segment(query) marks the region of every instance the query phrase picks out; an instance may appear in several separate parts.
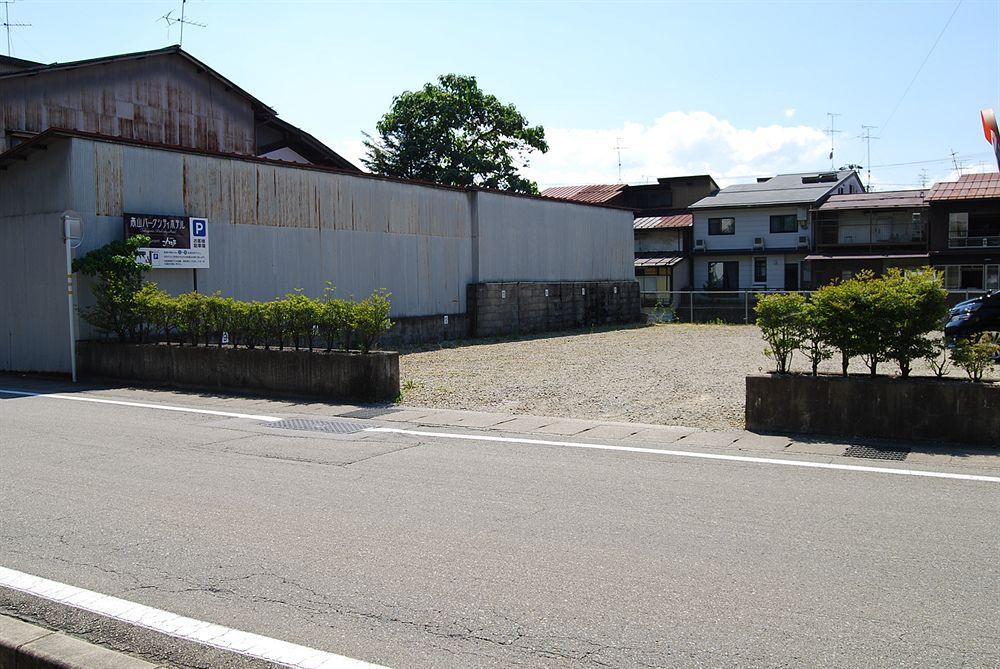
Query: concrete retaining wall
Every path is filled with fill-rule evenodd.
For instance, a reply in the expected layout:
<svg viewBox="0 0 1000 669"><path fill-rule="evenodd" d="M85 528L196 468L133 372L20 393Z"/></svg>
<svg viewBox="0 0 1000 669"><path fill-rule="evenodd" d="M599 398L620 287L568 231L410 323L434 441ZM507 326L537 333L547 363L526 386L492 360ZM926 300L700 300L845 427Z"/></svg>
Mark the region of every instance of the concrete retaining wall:
<svg viewBox="0 0 1000 669"><path fill-rule="evenodd" d="M1000 388L988 384L930 379L908 379L854 376L849 377L790 375L754 375L746 378L746 427L752 431L871 437L907 440L934 440L1000 446Z"/></svg>
<svg viewBox="0 0 1000 669"><path fill-rule="evenodd" d="M514 283L481 283L468 286L469 328L471 337L480 337L553 331L597 325L631 323L641 319L639 287L636 281L604 281L600 282Z"/></svg>
<svg viewBox="0 0 1000 669"><path fill-rule="evenodd" d="M350 352L321 352L180 346L156 344L137 345L94 341L78 342L78 366L81 377L124 379L166 385L185 386L230 391L256 390L352 401L393 401L400 393L399 353L382 351L365 354Z"/></svg>

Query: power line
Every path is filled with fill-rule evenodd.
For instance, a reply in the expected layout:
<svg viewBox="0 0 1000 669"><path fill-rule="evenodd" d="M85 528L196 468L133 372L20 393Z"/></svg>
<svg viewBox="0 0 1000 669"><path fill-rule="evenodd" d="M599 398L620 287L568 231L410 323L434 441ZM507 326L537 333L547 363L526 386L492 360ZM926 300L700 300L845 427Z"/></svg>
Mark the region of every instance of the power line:
<svg viewBox="0 0 1000 669"><path fill-rule="evenodd" d="M964 0L958 0L957 4L935 40L912 78L889 115L881 125L883 134L893 118L900 106L934 51L937 45L952 21L963 1Z"/></svg>

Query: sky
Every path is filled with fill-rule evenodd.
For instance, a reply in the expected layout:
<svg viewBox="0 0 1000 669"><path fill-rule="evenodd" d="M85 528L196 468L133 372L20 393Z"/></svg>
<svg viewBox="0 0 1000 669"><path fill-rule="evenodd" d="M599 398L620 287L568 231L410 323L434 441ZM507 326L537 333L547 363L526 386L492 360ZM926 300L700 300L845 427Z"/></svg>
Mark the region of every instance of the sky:
<svg viewBox="0 0 1000 669"><path fill-rule="evenodd" d="M476 76L483 89L516 106L532 124L543 124L551 150L533 156L527 174L543 187L584 183L649 182L657 177L709 173L724 185L776 173L830 169L830 112L834 113L834 165L868 164L862 125L871 125L871 182L877 190L910 188L957 177L956 162L962 171L997 171L996 160L983 135L978 110L1000 107L1000 0L784 2L590 2L586 1L388 2L188 0L186 18L206 25L186 27L183 48L277 110L281 117L317 136L355 162L363 154L362 140L398 95L451 72ZM179 29L156 19L172 11L178 16L181 0L14 0L9 21L32 24L12 31L12 55L46 63L158 48L179 42Z"/></svg>

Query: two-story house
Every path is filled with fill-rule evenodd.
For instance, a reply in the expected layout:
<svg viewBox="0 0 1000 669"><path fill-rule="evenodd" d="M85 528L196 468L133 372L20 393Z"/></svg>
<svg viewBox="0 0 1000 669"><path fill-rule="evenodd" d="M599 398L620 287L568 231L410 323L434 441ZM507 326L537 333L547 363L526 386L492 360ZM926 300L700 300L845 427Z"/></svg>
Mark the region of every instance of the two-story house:
<svg viewBox="0 0 1000 669"><path fill-rule="evenodd" d="M618 206L632 210L634 215L635 271L645 306L651 306L666 299L665 292L691 289L691 266L693 216L689 206L695 202L718 192L720 187L709 174L658 178L656 183L633 185L621 184L556 187L545 190L541 195Z"/></svg>
<svg viewBox="0 0 1000 669"><path fill-rule="evenodd" d="M811 275L811 286L816 287L838 280L847 280L862 270L870 270L879 275L891 267L921 267L929 264L927 227L929 213L925 198L929 190L904 190L831 195L827 200L811 211L814 251L806 257L806 273Z"/></svg>
<svg viewBox="0 0 1000 669"><path fill-rule="evenodd" d="M813 228L810 221L810 211L824 203L832 195L865 192L860 179L852 169L830 172L780 175L758 179L756 183L732 185L693 204L693 290L798 290L811 282L805 259L813 247Z"/></svg>
<svg viewBox="0 0 1000 669"><path fill-rule="evenodd" d="M964 175L954 182L940 182L934 185L927 198L930 208L929 248L932 265L944 273L945 287L951 290L1000 290L1000 173Z"/></svg>

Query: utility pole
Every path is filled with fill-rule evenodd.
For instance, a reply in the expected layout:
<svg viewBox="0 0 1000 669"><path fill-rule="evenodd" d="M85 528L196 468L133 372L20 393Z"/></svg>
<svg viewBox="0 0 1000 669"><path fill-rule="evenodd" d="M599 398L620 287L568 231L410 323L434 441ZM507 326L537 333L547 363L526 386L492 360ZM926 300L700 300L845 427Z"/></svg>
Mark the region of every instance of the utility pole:
<svg viewBox="0 0 1000 669"><path fill-rule="evenodd" d="M862 124L862 128L863 132L860 138L866 141L867 149L867 190L871 193L871 174L870 143L873 139L877 140L880 138L871 135L871 131L877 128L877 126L871 126Z"/></svg>
<svg viewBox="0 0 1000 669"><path fill-rule="evenodd" d="M928 175L926 169L922 169L919 175L920 185L921 183L921 188L926 188L928 180Z"/></svg>
<svg viewBox="0 0 1000 669"><path fill-rule="evenodd" d="M626 150L630 147L622 146L623 138L619 137L616 140L616 144L613 148L617 151L618 167L618 183L622 183L622 161L621 154L622 150Z"/></svg>
<svg viewBox="0 0 1000 669"><path fill-rule="evenodd" d="M12 43L11 32L12 28L30 27L32 25L28 23L12 23L10 19L10 6L17 0L0 0L4 6L4 13L5 13L3 25L6 31L7 49L7 56L10 57L13 55L12 48Z"/></svg>
<svg viewBox="0 0 1000 669"><path fill-rule="evenodd" d="M835 129L835 117L842 115L839 113L828 112L827 115L830 119L830 129L826 133L830 135L830 149L829 158L831 162L831 170L835 169L834 156L834 136L842 131Z"/></svg>

